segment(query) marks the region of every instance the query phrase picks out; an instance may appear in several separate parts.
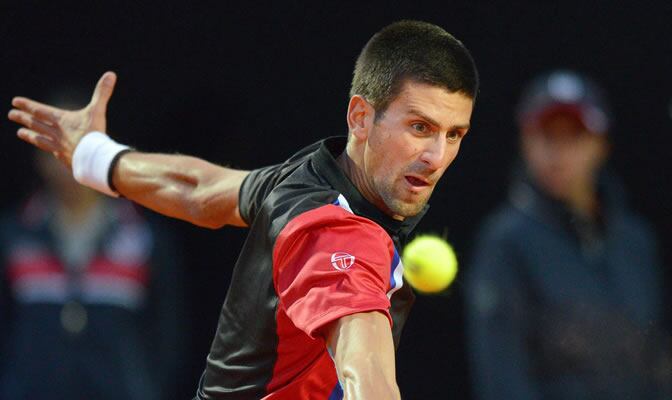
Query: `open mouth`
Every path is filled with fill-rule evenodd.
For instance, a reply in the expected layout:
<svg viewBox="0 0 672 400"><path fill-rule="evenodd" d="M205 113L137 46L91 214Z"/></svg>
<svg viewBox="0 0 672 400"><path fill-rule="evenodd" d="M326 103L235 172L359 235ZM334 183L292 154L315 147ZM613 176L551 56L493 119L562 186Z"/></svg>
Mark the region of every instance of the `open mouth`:
<svg viewBox="0 0 672 400"><path fill-rule="evenodd" d="M421 188L421 187L425 187L431 185L426 181L422 179L412 176L405 176L406 180L412 185L410 186Z"/></svg>

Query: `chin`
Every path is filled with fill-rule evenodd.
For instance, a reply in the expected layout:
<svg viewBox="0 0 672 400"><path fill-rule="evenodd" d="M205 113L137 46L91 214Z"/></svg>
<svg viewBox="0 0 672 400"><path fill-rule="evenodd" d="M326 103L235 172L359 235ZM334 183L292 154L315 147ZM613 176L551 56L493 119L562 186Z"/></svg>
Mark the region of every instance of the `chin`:
<svg viewBox="0 0 672 400"><path fill-rule="evenodd" d="M386 191L382 191L382 200L390 215L400 216L405 218L414 216L421 212L427 203L430 196L423 193L417 194L411 194L408 192L392 190L388 190Z"/></svg>
<svg viewBox="0 0 672 400"><path fill-rule="evenodd" d="M389 205L388 206L394 215L398 215L404 217L412 217L416 215L422 211L426 203L427 202L408 202L396 201Z"/></svg>

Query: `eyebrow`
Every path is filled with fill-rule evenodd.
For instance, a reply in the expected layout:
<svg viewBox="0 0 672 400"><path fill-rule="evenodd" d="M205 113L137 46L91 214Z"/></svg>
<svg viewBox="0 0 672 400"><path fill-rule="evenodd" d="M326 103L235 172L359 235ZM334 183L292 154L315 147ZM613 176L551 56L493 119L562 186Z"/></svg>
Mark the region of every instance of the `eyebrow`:
<svg viewBox="0 0 672 400"><path fill-rule="evenodd" d="M418 110L413 108L411 108L410 110L409 108L409 113L414 115L420 118L425 120L431 124L438 127L442 125L437 121ZM453 130L460 129L468 130L470 128L470 124L466 124L464 125L454 125L449 127L449 130Z"/></svg>

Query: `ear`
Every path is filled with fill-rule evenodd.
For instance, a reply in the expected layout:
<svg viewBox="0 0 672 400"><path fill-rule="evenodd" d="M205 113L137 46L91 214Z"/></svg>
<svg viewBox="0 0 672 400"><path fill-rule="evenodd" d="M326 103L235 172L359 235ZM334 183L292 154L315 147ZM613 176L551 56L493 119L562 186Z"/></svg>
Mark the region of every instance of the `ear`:
<svg viewBox="0 0 672 400"><path fill-rule="evenodd" d="M365 140L368 136L369 131L373 125L375 118L375 110L370 103L360 95L355 95L351 97L349 104L346 117L349 130L349 133L353 135L360 140Z"/></svg>

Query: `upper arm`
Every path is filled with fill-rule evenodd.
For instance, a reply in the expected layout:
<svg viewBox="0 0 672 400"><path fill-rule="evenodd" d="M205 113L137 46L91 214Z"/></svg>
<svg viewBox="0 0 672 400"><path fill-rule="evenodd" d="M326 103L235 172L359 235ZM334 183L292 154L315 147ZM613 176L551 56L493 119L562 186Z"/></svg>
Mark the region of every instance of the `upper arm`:
<svg viewBox="0 0 672 400"><path fill-rule="evenodd" d="M377 310L388 316L388 330L391 323L389 316L390 301L386 294L392 289L391 273L394 251L391 240L384 230L372 222L348 213L336 206L328 205L307 212L293 219L283 230L277 239L274 251L274 284L279 297L279 306L283 308L296 327L312 337L323 336L323 327L342 316L361 312Z"/></svg>
<svg viewBox="0 0 672 400"><path fill-rule="evenodd" d="M279 304L296 327L312 337L324 338L334 361L342 388L347 399L400 398L395 378L394 350L388 293L394 286L391 277L394 248L390 238L384 230L372 222L332 205L328 205L307 212L293 219L283 230L277 240L274 252L274 282L279 298Z"/></svg>
<svg viewBox="0 0 672 400"><path fill-rule="evenodd" d="M390 237L381 227L369 220L352 214L335 205L326 205L302 214L292 219L279 234L274 251L274 283L279 299L279 305L297 328L314 338L323 338L334 361L341 385L347 399L400 398L395 378L394 350L388 293L397 286L391 274L395 251Z"/></svg>
<svg viewBox="0 0 672 400"><path fill-rule="evenodd" d="M344 391L345 398L352 399L362 399L377 398L394 399L399 398L399 390L396 383L395 372L395 358L392 334L387 316L379 312L370 312L353 314L342 317L335 321L326 328L326 340L328 349L334 361L339 379Z"/></svg>

